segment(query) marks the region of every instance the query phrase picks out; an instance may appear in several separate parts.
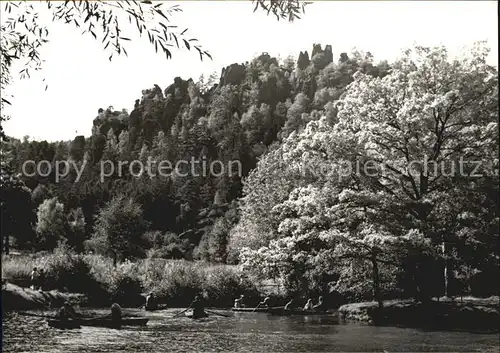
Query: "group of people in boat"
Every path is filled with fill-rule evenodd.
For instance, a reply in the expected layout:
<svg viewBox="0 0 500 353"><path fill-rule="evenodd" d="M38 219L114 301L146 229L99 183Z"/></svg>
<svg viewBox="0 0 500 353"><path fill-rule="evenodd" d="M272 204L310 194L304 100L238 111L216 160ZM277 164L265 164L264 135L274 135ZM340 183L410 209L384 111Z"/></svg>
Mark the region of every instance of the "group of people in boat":
<svg viewBox="0 0 500 353"><path fill-rule="evenodd" d="M315 305L313 302L313 298L309 298L306 303L302 309L304 311L325 311L326 309L322 296L319 296L318 301ZM239 298L235 299L234 304L234 308L246 308L245 297L242 293ZM284 310L296 310L300 307L296 303L292 297L289 302L285 305ZM270 308L270 297L266 297L265 299L258 304L256 308Z"/></svg>
<svg viewBox="0 0 500 353"><path fill-rule="evenodd" d="M81 317L82 315L76 312L73 306L66 300L63 305L58 311L55 317L60 320L75 320ZM105 316L104 318L109 317L113 321L120 322L122 317L122 309L117 303L113 303L110 308L111 312L110 314Z"/></svg>
<svg viewBox="0 0 500 353"><path fill-rule="evenodd" d="M325 311L326 309L322 296L318 296L318 301L315 305L313 302L313 298L309 298L306 303L302 309L304 311ZM285 306L285 310L290 310L294 309L295 303L293 297Z"/></svg>
<svg viewBox="0 0 500 353"><path fill-rule="evenodd" d="M235 299L234 304L234 308L246 308L247 306L245 303L246 298L245 297L242 293L239 298ZM265 308L270 306L270 297L265 297L264 300L259 303L257 307Z"/></svg>
<svg viewBox="0 0 500 353"><path fill-rule="evenodd" d="M204 302L201 295L196 295L194 299L186 310L192 309L192 314L193 318L197 318L206 317L205 308ZM159 306L158 302L155 295L152 292L147 295L146 299L145 306L144 305L145 310L150 311L158 310Z"/></svg>

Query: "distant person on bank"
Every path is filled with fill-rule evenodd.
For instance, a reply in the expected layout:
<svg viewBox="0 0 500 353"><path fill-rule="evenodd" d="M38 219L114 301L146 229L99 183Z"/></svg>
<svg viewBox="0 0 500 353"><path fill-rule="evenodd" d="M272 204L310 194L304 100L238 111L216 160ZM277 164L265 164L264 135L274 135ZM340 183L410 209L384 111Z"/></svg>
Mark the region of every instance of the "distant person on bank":
<svg viewBox="0 0 500 353"><path fill-rule="evenodd" d="M43 271L43 267L42 269L40 269L38 276L38 289L41 291L43 291L45 287L45 278L46 280L44 269Z"/></svg>
<svg viewBox="0 0 500 353"><path fill-rule="evenodd" d="M31 288L32 290L36 290L38 287L38 280L39 274L38 276L38 271L37 267L34 267L30 275L31 284Z"/></svg>

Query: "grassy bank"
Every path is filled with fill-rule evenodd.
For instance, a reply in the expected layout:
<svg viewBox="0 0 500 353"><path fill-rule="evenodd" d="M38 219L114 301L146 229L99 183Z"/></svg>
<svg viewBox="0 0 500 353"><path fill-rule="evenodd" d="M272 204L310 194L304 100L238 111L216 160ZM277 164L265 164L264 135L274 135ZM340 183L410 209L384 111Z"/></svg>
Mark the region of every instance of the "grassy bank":
<svg viewBox="0 0 500 353"><path fill-rule="evenodd" d="M356 303L343 305L339 309L339 317L344 320L349 320L365 322L372 324L381 325L420 327L447 329L492 330L499 331L500 327L499 296L487 298L474 298L470 297L452 300L448 299L434 300L428 303L421 303L410 300L394 300L385 302L382 308L378 307L377 303L373 302Z"/></svg>
<svg viewBox="0 0 500 353"><path fill-rule="evenodd" d="M251 302L257 302L262 295L251 281L244 277L236 266L214 265L198 262L192 262L181 260L146 259L135 262L125 262L114 267L112 261L108 258L97 255L74 255L62 252L51 254L39 255L11 255L2 257L2 278L13 284L25 287L30 286L30 273L33 267L44 268L46 275L46 285L44 289L70 293L82 293L87 299L87 304L94 306L106 306L115 301L124 306L135 307L143 305L145 293L154 292L158 298L160 303L164 303L171 307L186 307L196 294L201 292L212 307L230 307L237 296L244 293ZM4 307L9 309L9 302L4 300Z"/></svg>
<svg viewBox="0 0 500 353"><path fill-rule="evenodd" d="M59 307L66 301L76 304L84 305L86 300L83 294L64 293L54 290L41 292L22 287L9 283L8 283L2 287L2 300L4 309L17 310L43 309Z"/></svg>

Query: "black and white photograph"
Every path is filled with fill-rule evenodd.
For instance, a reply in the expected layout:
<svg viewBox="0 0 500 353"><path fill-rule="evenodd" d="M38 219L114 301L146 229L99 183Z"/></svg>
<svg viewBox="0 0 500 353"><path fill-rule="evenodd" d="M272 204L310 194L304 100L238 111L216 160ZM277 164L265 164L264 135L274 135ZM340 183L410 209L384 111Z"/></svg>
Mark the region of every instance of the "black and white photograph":
<svg viewBox="0 0 500 353"><path fill-rule="evenodd" d="M145 0L95 1L0 1L0 198L2 297L2 353L171 353L470 352L500 353L500 236L498 22L498 1L362 1L240 0L157 1Z"/></svg>

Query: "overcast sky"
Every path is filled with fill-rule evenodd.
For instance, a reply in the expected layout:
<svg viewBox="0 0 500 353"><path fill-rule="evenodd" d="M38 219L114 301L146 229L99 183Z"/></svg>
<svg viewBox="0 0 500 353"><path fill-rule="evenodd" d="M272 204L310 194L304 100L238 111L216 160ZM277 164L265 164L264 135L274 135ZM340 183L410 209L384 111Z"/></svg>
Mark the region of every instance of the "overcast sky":
<svg viewBox="0 0 500 353"><path fill-rule="evenodd" d="M498 48L497 5L495 1L446 2L414 1L401 2L389 1L321 1L310 5L302 19L291 24L261 13L254 14L251 1L186 1L181 3L184 12L173 15L171 21L181 27L189 27L189 32L213 55L213 61L208 60L201 62L196 52L174 51L171 61L154 52L147 39L132 35L133 43L126 46L129 57L118 57L109 62L107 53L103 51L102 44L88 34L82 35L80 30L62 23L49 23L50 41L41 51L46 62L40 75L34 75L28 80L15 79L10 91L14 95L13 104L7 111L13 118L3 126L7 134L19 138L29 134L30 138L52 140L70 140L77 134L90 135L93 120L99 108L132 109L135 99L141 98L141 91L157 83L163 90L177 77L197 79L202 73L209 74L215 70L220 75L221 68L235 62L242 63L263 52L284 58L290 55L297 56L302 49L311 52L313 43L332 44L335 58L343 51L350 51L353 47L373 53L376 60L394 59L402 49L417 43L421 45L448 45L453 52L477 40L488 40L493 52L491 62L496 64ZM43 76L49 84L48 90L44 92Z"/></svg>

